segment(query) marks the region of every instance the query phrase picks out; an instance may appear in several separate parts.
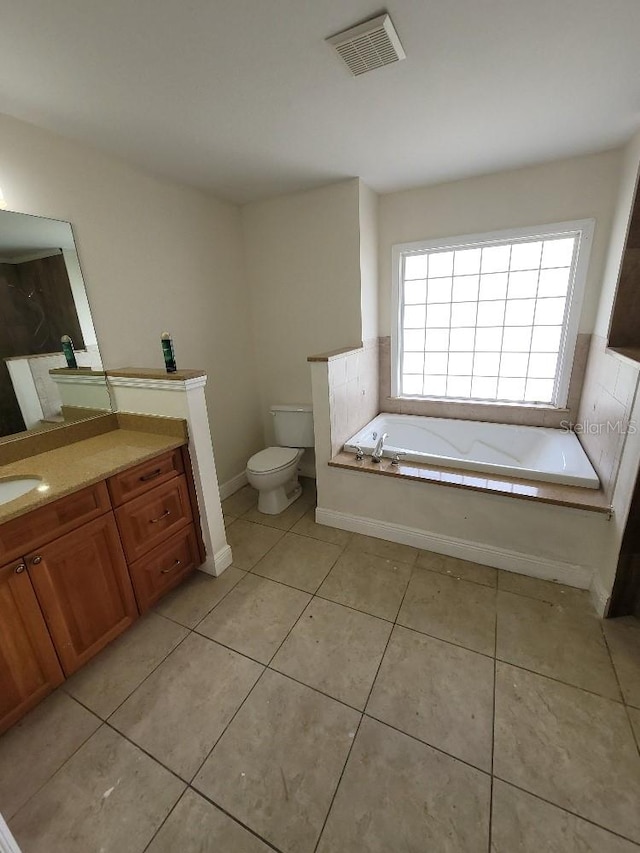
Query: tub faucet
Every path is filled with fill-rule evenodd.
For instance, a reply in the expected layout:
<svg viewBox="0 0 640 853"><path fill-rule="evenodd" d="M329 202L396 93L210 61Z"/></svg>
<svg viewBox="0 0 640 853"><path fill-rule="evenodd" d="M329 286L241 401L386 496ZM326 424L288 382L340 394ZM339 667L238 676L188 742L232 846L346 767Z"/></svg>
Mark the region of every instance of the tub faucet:
<svg viewBox="0 0 640 853"><path fill-rule="evenodd" d="M385 440L388 438L388 433L383 433L378 440L376 444L375 448L372 453L371 458L372 462L379 463L383 455L383 449Z"/></svg>

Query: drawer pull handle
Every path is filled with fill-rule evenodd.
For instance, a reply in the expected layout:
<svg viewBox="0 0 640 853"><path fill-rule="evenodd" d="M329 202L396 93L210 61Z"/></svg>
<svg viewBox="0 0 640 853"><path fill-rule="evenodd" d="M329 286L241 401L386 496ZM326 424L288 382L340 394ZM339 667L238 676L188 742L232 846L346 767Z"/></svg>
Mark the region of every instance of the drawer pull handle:
<svg viewBox="0 0 640 853"><path fill-rule="evenodd" d="M24 572L27 567L24 563L19 563L15 568L15 573L20 573Z"/></svg>
<svg viewBox="0 0 640 853"><path fill-rule="evenodd" d="M171 510L167 509L158 517L154 519L150 519L150 523L157 523L171 514Z"/></svg>
<svg viewBox="0 0 640 853"><path fill-rule="evenodd" d="M181 560L177 559L176 559L173 565L169 567L162 570L161 571L162 574L165 574L171 571L178 566L181 565Z"/></svg>
<svg viewBox="0 0 640 853"><path fill-rule="evenodd" d="M34 556L31 561L33 565L37 565L41 563L42 561L42 557L40 556Z"/></svg>
<svg viewBox="0 0 640 853"><path fill-rule="evenodd" d="M148 474L139 477L140 482L146 482L153 479L157 478L162 473L162 469L159 468Z"/></svg>

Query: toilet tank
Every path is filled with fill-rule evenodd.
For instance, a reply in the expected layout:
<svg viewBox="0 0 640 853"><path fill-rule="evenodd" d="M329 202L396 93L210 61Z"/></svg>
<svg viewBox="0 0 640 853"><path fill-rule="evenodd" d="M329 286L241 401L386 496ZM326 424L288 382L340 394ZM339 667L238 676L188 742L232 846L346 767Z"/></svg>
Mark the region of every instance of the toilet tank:
<svg viewBox="0 0 640 853"><path fill-rule="evenodd" d="M308 405L275 405L270 408L270 412L273 418L274 426L275 441L278 446L306 448L314 446L314 436L312 407Z"/></svg>

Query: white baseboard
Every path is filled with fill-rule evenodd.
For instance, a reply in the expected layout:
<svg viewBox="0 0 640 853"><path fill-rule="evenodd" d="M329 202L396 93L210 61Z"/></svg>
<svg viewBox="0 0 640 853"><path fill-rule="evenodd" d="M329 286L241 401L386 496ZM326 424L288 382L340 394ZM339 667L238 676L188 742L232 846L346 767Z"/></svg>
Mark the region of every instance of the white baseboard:
<svg viewBox="0 0 640 853"><path fill-rule="evenodd" d="M232 552L231 547L227 544L213 555L213 557L207 557L204 563L197 570L216 577L222 574L224 570L228 568L232 563Z"/></svg>
<svg viewBox="0 0 640 853"><path fill-rule="evenodd" d="M0 817L0 853L21 853L20 849L1 814Z"/></svg>
<svg viewBox="0 0 640 853"><path fill-rule="evenodd" d="M219 484L220 499L223 500L229 497L247 484L246 472L244 471L224 483Z"/></svg>
<svg viewBox="0 0 640 853"><path fill-rule="evenodd" d="M582 589L591 588L592 571L583 566L557 561L461 539L441 535L418 529L318 507L316 511L316 521L325 525L415 547L421 549L482 564L528 576L558 582Z"/></svg>

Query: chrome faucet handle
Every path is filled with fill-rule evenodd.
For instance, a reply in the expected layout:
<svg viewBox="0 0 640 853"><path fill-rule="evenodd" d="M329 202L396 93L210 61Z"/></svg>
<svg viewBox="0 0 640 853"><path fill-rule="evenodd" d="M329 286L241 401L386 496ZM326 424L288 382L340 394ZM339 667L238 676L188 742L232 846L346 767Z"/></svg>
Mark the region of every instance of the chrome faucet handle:
<svg viewBox="0 0 640 853"><path fill-rule="evenodd" d="M400 461L402 457L406 455L406 454L402 452L397 452L393 457L391 463L391 465L396 466L398 466Z"/></svg>
<svg viewBox="0 0 640 853"><path fill-rule="evenodd" d="M364 452L360 445L355 445L356 449L356 460L361 462L364 458Z"/></svg>

